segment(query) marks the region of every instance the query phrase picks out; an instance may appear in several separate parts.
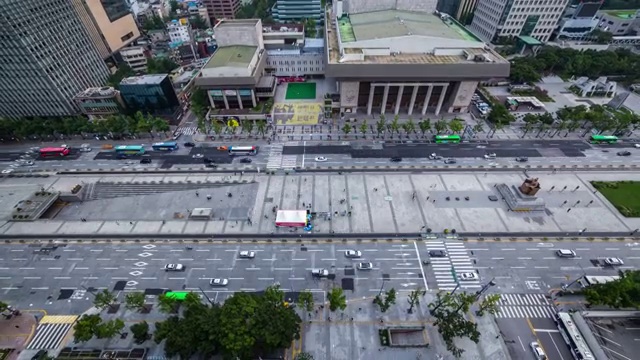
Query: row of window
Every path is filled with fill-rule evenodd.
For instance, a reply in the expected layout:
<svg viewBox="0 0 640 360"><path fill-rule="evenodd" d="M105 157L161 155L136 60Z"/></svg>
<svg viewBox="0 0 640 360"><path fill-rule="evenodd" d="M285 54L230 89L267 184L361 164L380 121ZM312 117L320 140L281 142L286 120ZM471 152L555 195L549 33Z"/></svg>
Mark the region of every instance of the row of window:
<svg viewBox="0 0 640 360"><path fill-rule="evenodd" d="M309 60L311 61L303 60L296 60L298 61L290 60L292 61L286 60L272 60L268 59L267 61L267 65L273 65L271 66L280 65L320 65L324 62L321 60Z"/></svg>

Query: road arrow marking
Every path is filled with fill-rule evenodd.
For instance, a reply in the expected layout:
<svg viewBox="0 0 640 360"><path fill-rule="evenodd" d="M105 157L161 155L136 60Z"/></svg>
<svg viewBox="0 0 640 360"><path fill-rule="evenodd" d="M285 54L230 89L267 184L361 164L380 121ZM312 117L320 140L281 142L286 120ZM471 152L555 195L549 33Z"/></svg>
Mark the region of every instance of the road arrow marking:
<svg viewBox="0 0 640 360"><path fill-rule="evenodd" d="M400 285L404 287L405 287L405 288L410 286L414 286L417 284L415 283L404 283Z"/></svg>

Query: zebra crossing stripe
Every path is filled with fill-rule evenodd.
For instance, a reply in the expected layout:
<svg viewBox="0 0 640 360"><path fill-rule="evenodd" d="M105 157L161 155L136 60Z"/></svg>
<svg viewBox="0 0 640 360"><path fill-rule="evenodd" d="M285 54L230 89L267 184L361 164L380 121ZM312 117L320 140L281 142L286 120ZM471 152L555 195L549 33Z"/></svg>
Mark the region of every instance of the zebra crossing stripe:
<svg viewBox="0 0 640 360"><path fill-rule="evenodd" d="M72 323L41 323L37 328L34 338L30 342L26 349L33 350L40 350L44 349L48 350L53 349L57 349L73 325Z"/></svg>

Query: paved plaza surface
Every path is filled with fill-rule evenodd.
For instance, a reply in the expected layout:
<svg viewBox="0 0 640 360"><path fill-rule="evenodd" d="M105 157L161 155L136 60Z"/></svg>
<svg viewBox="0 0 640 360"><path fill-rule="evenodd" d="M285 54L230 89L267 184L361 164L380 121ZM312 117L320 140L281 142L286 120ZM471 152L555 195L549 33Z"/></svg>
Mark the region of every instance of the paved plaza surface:
<svg viewBox="0 0 640 360"><path fill-rule="evenodd" d="M547 211L540 213L512 213L503 201L493 202L488 200L488 195L498 195L493 186L500 183L518 187L526 177L523 173L464 173L416 174L409 173L307 174L296 176L253 174L221 176L190 175L152 176L58 176L42 178L1 179L0 184L3 190L2 202L5 220L19 195L42 188L57 191L67 191L77 184L120 183L101 197L115 196L71 204L51 218L28 223L8 222L0 225L0 232L6 235L38 234L186 234L288 233L295 230L275 227L274 207L285 210L306 209L318 214L312 234L297 230L302 236L318 233L415 233L428 228L438 232L449 229L470 233L499 232L566 232L571 235L581 231L632 231L640 227L640 219L623 217L589 184L589 180L640 180L640 173L539 173L532 171L527 176L539 179L543 189L537 194L546 201ZM186 218L187 211L197 207L210 207L215 210L211 221L191 221ZM136 195L135 187L145 182L150 186L157 186L157 193ZM205 195L211 195L213 200L206 200Z"/></svg>

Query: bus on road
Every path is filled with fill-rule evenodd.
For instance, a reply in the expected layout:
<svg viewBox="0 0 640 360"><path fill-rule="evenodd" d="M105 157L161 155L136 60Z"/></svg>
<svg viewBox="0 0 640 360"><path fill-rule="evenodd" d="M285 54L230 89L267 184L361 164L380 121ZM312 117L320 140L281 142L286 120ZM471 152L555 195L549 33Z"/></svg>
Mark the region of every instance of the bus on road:
<svg viewBox="0 0 640 360"><path fill-rule="evenodd" d="M69 148L67 147L46 147L41 149L40 148L39 153L41 157L62 157L67 156L70 152Z"/></svg>
<svg viewBox="0 0 640 360"><path fill-rule="evenodd" d="M152 144L152 147L154 151L173 151L178 149L179 147L176 141L171 141L169 142L160 142Z"/></svg>
<svg viewBox="0 0 640 360"><path fill-rule="evenodd" d="M616 143L619 139L615 136L601 135L592 135L590 138L590 142L594 144L607 143Z"/></svg>
<svg viewBox="0 0 640 360"><path fill-rule="evenodd" d="M598 284L602 284L620 279L620 277L618 276L593 276L585 275L582 279L578 280L582 287L587 287Z"/></svg>
<svg viewBox="0 0 640 360"><path fill-rule="evenodd" d="M590 349L584 340L582 335L569 314L565 312L560 312L555 315L555 320L560 333L572 352L574 359L579 360L593 360L595 359Z"/></svg>
<svg viewBox="0 0 640 360"><path fill-rule="evenodd" d="M114 148L116 153L116 154L129 155L141 155L145 153L145 150L143 146L137 145L119 145Z"/></svg>
<svg viewBox="0 0 640 360"><path fill-rule="evenodd" d="M258 147L256 146L232 146L228 148L228 151L229 155L256 155L258 152Z"/></svg>
<svg viewBox="0 0 640 360"><path fill-rule="evenodd" d="M433 140L437 143L459 143L461 139L460 135L452 134L450 135L435 135Z"/></svg>

